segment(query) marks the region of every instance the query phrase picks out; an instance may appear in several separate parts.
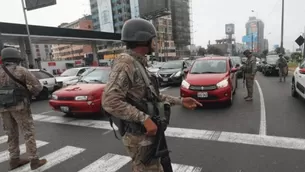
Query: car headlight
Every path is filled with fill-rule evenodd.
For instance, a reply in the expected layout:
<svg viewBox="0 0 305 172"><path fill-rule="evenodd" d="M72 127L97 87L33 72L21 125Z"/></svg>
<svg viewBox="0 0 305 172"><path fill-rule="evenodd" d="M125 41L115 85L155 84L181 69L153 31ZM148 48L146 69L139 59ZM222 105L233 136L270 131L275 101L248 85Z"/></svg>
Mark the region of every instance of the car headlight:
<svg viewBox="0 0 305 172"><path fill-rule="evenodd" d="M173 76L176 77L180 77L181 75L181 71L179 71Z"/></svg>
<svg viewBox="0 0 305 172"><path fill-rule="evenodd" d="M76 96L75 99L77 101L84 101L88 99L88 96Z"/></svg>
<svg viewBox="0 0 305 172"><path fill-rule="evenodd" d="M52 94L51 98L55 100L59 99L58 98L58 96L54 94Z"/></svg>
<svg viewBox="0 0 305 172"><path fill-rule="evenodd" d="M190 85L187 81L183 80L181 84L181 86L187 89L189 89Z"/></svg>
<svg viewBox="0 0 305 172"><path fill-rule="evenodd" d="M223 80L216 84L216 85L218 88L222 88L227 87L229 83L228 84L228 79L227 78Z"/></svg>

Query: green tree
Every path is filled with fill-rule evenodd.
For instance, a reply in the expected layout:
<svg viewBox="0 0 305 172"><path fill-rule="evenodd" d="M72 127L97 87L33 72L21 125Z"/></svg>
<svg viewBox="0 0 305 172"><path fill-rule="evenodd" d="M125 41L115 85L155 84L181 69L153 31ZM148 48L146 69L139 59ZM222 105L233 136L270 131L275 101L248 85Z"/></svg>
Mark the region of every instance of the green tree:
<svg viewBox="0 0 305 172"><path fill-rule="evenodd" d="M198 51L198 55L203 56L206 54L206 49L202 47L200 47Z"/></svg>
<svg viewBox="0 0 305 172"><path fill-rule="evenodd" d="M299 52L293 52L291 55L291 60L295 62L297 62L302 58L302 54Z"/></svg>
<svg viewBox="0 0 305 172"><path fill-rule="evenodd" d="M211 54L223 56L224 54L224 53L220 48L210 45L209 47L208 45L207 52L209 54Z"/></svg>
<svg viewBox="0 0 305 172"><path fill-rule="evenodd" d="M285 54L285 49L284 47L282 52L280 47L277 47L275 50L276 53L278 54L282 53Z"/></svg>
<svg viewBox="0 0 305 172"><path fill-rule="evenodd" d="M263 56L266 57L268 55L269 51L268 49L265 49L262 53Z"/></svg>

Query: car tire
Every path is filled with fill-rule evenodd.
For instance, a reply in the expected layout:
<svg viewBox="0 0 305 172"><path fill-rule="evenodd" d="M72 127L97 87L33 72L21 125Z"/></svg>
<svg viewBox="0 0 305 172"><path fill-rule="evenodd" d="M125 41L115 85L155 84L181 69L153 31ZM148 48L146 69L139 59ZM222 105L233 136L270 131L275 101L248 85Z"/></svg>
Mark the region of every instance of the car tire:
<svg viewBox="0 0 305 172"><path fill-rule="evenodd" d="M45 86L42 91L41 91L37 97L39 100L48 100L49 98L49 92L47 88Z"/></svg>
<svg viewBox="0 0 305 172"><path fill-rule="evenodd" d="M297 97L298 95L298 93L297 93L294 79L292 79L291 90L291 96L293 97Z"/></svg>
<svg viewBox="0 0 305 172"><path fill-rule="evenodd" d="M232 106L234 99L234 95L233 97L234 93L232 91L231 95L231 99L226 102L227 107L228 107Z"/></svg>

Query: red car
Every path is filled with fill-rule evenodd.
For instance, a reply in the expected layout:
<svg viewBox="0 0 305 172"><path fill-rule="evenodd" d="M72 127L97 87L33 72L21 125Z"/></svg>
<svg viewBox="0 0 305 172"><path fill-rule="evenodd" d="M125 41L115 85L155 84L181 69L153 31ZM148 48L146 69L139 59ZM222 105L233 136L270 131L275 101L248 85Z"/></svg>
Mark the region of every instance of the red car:
<svg viewBox="0 0 305 172"><path fill-rule="evenodd" d="M233 102L233 96L235 92L237 84L237 78L235 73L238 69L233 67L233 64L230 58L226 57L203 57L205 58L200 58L196 60L190 68L190 69L185 71L185 77L183 81L180 88L180 93L181 97L192 97L202 103L209 102L213 103L220 102L226 103L230 106Z"/></svg>
<svg viewBox="0 0 305 172"><path fill-rule="evenodd" d="M75 85L71 85L63 88L53 93L50 101L49 99L49 103L52 108L57 111L60 111L68 115L88 113L99 113L101 110L101 96L104 89L108 80L110 72L110 67L93 67L88 69Z"/></svg>

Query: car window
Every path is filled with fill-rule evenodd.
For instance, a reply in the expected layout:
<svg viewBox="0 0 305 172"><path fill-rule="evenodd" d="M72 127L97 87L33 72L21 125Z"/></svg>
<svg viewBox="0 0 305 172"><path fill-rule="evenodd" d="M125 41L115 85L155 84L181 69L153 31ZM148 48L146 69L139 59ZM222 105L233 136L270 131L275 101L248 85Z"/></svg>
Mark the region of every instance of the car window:
<svg viewBox="0 0 305 172"><path fill-rule="evenodd" d="M233 61L229 60L229 65L231 69L233 66L232 62Z"/></svg>
<svg viewBox="0 0 305 172"><path fill-rule="evenodd" d="M86 70L85 67L84 69L80 69L78 73L77 72L77 76L81 76Z"/></svg>
<svg viewBox="0 0 305 172"><path fill-rule="evenodd" d="M199 60L195 61L191 69L190 73L192 74L196 74L213 73L225 73L227 70L227 64L226 60L210 59L208 60Z"/></svg>
<svg viewBox="0 0 305 172"><path fill-rule="evenodd" d="M60 76L66 77L69 76L76 76L79 71L79 69L75 68L70 68L72 69L68 69L61 74Z"/></svg>
<svg viewBox="0 0 305 172"><path fill-rule="evenodd" d="M111 70L109 69L94 69L92 70L86 74L87 75L82 76L81 81L90 82L105 83L103 84L107 83L108 79L109 79L109 75Z"/></svg>
<svg viewBox="0 0 305 172"><path fill-rule="evenodd" d="M305 68L305 59L300 65L301 70L302 69Z"/></svg>
<svg viewBox="0 0 305 172"><path fill-rule="evenodd" d="M179 61L178 60L174 61L169 61L163 64L161 68L164 69L176 69L184 67L183 66L183 61Z"/></svg>
<svg viewBox="0 0 305 172"><path fill-rule="evenodd" d="M31 71L34 76L39 79L44 79L53 78L53 76L52 75L42 71Z"/></svg>

